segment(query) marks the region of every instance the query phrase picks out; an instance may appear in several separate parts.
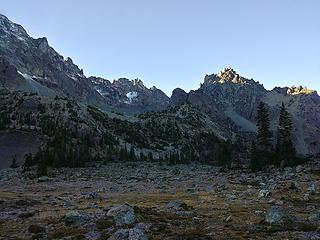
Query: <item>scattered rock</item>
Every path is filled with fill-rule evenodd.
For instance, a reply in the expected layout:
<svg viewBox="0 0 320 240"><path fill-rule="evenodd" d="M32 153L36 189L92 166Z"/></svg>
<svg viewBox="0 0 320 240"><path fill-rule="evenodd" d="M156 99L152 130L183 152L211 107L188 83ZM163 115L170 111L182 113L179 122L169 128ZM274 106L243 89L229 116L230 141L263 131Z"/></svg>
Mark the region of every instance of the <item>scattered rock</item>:
<svg viewBox="0 0 320 240"><path fill-rule="evenodd" d="M253 212L257 215L260 215L264 213L264 211L260 210L255 210L255 212Z"/></svg>
<svg viewBox="0 0 320 240"><path fill-rule="evenodd" d="M89 192L86 196L87 199L97 199L99 196L97 192Z"/></svg>
<svg viewBox="0 0 320 240"><path fill-rule="evenodd" d="M85 239L88 240L96 240L101 239L101 233L96 231L91 231L85 234Z"/></svg>
<svg viewBox="0 0 320 240"><path fill-rule="evenodd" d="M227 187L223 184L221 184L216 187L218 188L216 188L218 192L220 192L224 191L228 189L228 187Z"/></svg>
<svg viewBox="0 0 320 240"><path fill-rule="evenodd" d="M147 232L151 230L150 229L152 225L153 224L147 223L137 223L135 226L135 228L141 229L143 232Z"/></svg>
<svg viewBox="0 0 320 240"><path fill-rule="evenodd" d="M309 216L308 220L311 222L320 222L320 211L316 213L311 215L312 216Z"/></svg>
<svg viewBox="0 0 320 240"><path fill-rule="evenodd" d="M273 206L267 213L264 221L270 224L282 224L292 222L294 221L294 219L288 212L288 211L281 207L277 206Z"/></svg>
<svg viewBox="0 0 320 240"><path fill-rule="evenodd" d="M169 209L174 209L172 210L179 211L188 210L188 206L183 202L179 200L174 200L170 201L167 205L168 210Z"/></svg>
<svg viewBox="0 0 320 240"><path fill-rule="evenodd" d="M320 238L320 231L316 231L318 232L303 232L299 238L301 240L319 240Z"/></svg>
<svg viewBox="0 0 320 240"><path fill-rule="evenodd" d="M258 198L262 198L267 197L272 195L270 191L266 189L263 189L259 191Z"/></svg>
<svg viewBox="0 0 320 240"><path fill-rule="evenodd" d="M195 194L196 192L195 188L187 188L185 191L186 193L191 194Z"/></svg>
<svg viewBox="0 0 320 240"><path fill-rule="evenodd" d="M51 178L47 176L42 176L38 178L38 182L47 182L52 181L52 178Z"/></svg>
<svg viewBox="0 0 320 240"><path fill-rule="evenodd" d="M303 167L300 165L296 166L296 170L295 168L296 173L299 173L303 171Z"/></svg>
<svg viewBox="0 0 320 240"><path fill-rule="evenodd" d="M6 182L11 180L14 176L18 174L18 173L15 169L9 168L7 169L1 169L0 172L0 182Z"/></svg>
<svg viewBox="0 0 320 240"><path fill-rule="evenodd" d="M98 209L99 207L99 205L95 202L90 202L89 204L88 202L87 208L88 208L91 209L89 208L94 209Z"/></svg>
<svg viewBox="0 0 320 240"><path fill-rule="evenodd" d="M229 202L233 202L237 200L237 196L233 194L226 194L227 201Z"/></svg>
<svg viewBox="0 0 320 240"><path fill-rule="evenodd" d="M305 201L309 201L310 199L310 193L308 192L304 194L303 197L304 202Z"/></svg>
<svg viewBox="0 0 320 240"><path fill-rule="evenodd" d="M114 217L115 222L117 226L120 226L133 224L136 220L136 215L135 217L134 209L130 206L126 204L124 205L123 205L111 208L107 213L107 217L108 216Z"/></svg>
<svg viewBox="0 0 320 240"><path fill-rule="evenodd" d="M107 239L110 240L128 240L129 236L129 230L127 229L121 229L117 230L110 238Z"/></svg>
<svg viewBox="0 0 320 240"><path fill-rule="evenodd" d="M144 235L143 231L137 228L132 228L134 229L130 229L129 232L129 236L128 240L147 240L147 238L145 234Z"/></svg>
<svg viewBox="0 0 320 240"><path fill-rule="evenodd" d="M289 184L288 189L291 190L300 190L300 187L298 182L296 181L290 181Z"/></svg>
<svg viewBox="0 0 320 240"><path fill-rule="evenodd" d="M83 214L78 211L73 210L68 212L67 212L64 218L66 225L82 225L87 222L88 218L87 216Z"/></svg>
<svg viewBox="0 0 320 240"><path fill-rule="evenodd" d="M176 214L180 216L189 217L193 216L194 212L193 214L193 211L177 211Z"/></svg>
<svg viewBox="0 0 320 240"><path fill-rule="evenodd" d="M317 193L316 192L315 184L311 182L308 184L308 187L307 192L311 194L309 195L313 195Z"/></svg>
<svg viewBox="0 0 320 240"><path fill-rule="evenodd" d="M147 237L141 229L135 228L131 228L133 229L120 229L115 232L108 240L145 240L149 239Z"/></svg>

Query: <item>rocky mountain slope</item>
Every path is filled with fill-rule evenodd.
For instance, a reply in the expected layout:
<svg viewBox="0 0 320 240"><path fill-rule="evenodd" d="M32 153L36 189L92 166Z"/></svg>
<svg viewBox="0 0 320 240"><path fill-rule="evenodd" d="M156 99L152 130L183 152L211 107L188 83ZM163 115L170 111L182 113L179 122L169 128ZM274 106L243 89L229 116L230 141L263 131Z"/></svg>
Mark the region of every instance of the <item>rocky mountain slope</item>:
<svg viewBox="0 0 320 240"><path fill-rule="evenodd" d="M243 133L241 134L254 133L256 130L256 110L259 103L263 101L269 105L272 128L276 136L276 129L279 113L279 107L283 101L292 115L294 124L295 142L298 152L304 154L314 154L320 152L320 98L316 91L300 87L282 88L277 87L270 91L266 90L260 83L253 80L242 77L231 68L227 68L217 74L207 75L201 87L197 90L187 93L180 89L175 89L170 100L171 104L178 105L185 102L189 102L204 109L216 118L215 121L222 127L226 125L228 130L225 131L226 137L231 138L233 133Z"/></svg>
<svg viewBox="0 0 320 240"><path fill-rule="evenodd" d="M119 79L112 84L107 80L94 77L88 78L84 75L83 70L78 68L69 57L66 59L50 47L46 38L42 38L34 39L27 34L23 27L10 21L8 18L0 14L0 57L3 58L2 62L7 62L15 67L23 78L19 77L19 81L1 81L2 85L14 89L29 91L35 91L35 90L42 95L47 95L54 91L56 95L61 95L76 99L86 103L96 105L103 109L107 109L114 107L133 112L140 112L163 109L168 105L169 99L164 93L154 87L150 89L146 88L141 81L136 80L132 81L125 79ZM49 89L36 90L39 84Z"/></svg>
<svg viewBox="0 0 320 240"><path fill-rule="evenodd" d="M109 112L105 112L91 105L86 105L69 98L57 97L53 98L41 96L35 93L0 89L0 141L1 145L0 152L1 157L0 168L10 167L13 158L17 158L17 164L22 165L21 161L26 158L26 154L31 153L36 156L46 155L47 164L51 166L64 166L75 167L90 164L94 161L120 160L124 161L147 160L161 160L174 163L197 161L212 163L218 161L218 157L213 158L209 155L220 151L220 146L225 146L221 131L210 118L207 114L200 111L189 104L185 104L174 107L170 107L163 111L146 113L135 117Z"/></svg>
<svg viewBox="0 0 320 240"><path fill-rule="evenodd" d="M112 83L108 80L102 78L94 77L90 77L89 79L92 83L94 85L94 89L104 98L106 104L110 105L119 110L128 113L137 113L142 112L162 110L169 106L169 97L164 94L161 90L155 87L147 88L140 79L129 80L125 78L121 78L112 82Z"/></svg>
<svg viewBox="0 0 320 240"><path fill-rule="evenodd" d="M2 82L2 85L7 86L14 89L18 89L28 91L33 91L39 84L55 91L56 94L61 95L67 95L83 101L94 103L99 103L102 99L97 92L92 89L82 71L72 62L71 58L65 59L60 55L51 47L50 47L46 38L33 39L33 38L29 36L22 26L11 22L9 19L2 15L0 15L0 57L6 60L2 61L7 61L19 71L19 75L25 79L19 77L20 81L16 81L15 84L7 82ZM47 94L46 91L40 91L41 94Z"/></svg>
<svg viewBox="0 0 320 240"><path fill-rule="evenodd" d="M98 77L86 77L81 69L69 58L65 58L50 47L46 38L35 39L29 36L22 26L14 23L4 16L0 14L0 86L1 90L0 115L1 141L5 142L10 139L21 147L25 141L17 141L16 132L36 134L35 142L30 149L31 153L45 142L52 144L51 149L58 146L53 141L60 128L64 129L65 147L72 156L80 156L79 152L88 140L92 145L86 151L93 157L109 156L110 152L105 151L106 146L117 150L111 154L112 158L119 158L121 149L133 148L134 155L148 156L151 152L152 157L160 159L165 158L177 161L189 159L213 162L218 161L220 148L224 151L229 147L223 143L229 139L235 144L246 145L254 136L256 132L255 122L257 105L262 101L266 102L270 109L272 127L275 134L279 108L282 102L286 104L293 118L295 137L294 141L299 153L306 154L315 154L320 152L320 97L316 92L302 87L278 88L268 91L258 82L242 77L231 68L227 68L217 74L207 75L199 89L187 93L181 89L175 89L170 98L155 87L147 88L140 79L131 80L124 78L112 81ZM51 119L54 126L54 132L46 132L48 125L47 119ZM11 153L22 157L27 149L18 147L19 151ZM86 135L91 136L89 141Z"/></svg>

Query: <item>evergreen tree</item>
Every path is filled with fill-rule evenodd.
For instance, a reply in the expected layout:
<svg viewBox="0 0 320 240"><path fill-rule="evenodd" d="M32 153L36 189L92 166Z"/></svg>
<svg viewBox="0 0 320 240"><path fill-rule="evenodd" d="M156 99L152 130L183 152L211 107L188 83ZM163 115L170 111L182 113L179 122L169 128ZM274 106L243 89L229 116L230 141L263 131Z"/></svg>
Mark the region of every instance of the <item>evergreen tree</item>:
<svg viewBox="0 0 320 240"><path fill-rule="evenodd" d="M48 170L45 160L43 160L38 164L37 171L37 176L39 177L43 176L47 176L48 174Z"/></svg>
<svg viewBox="0 0 320 240"><path fill-rule="evenodd" d="M175 155L171 152L169 154L169 163L167 164L171 165L175 165L176 163Z"/></svg>
<svg viewBox="0 0 320 240"><path fill-rule="evenodd" d="M148 159L151 163L152 161L153 163L154 159L152 152L149 152L148 155Z"/></svg>
<svg viewBox="0 0 320 240"><path fill-rule="evenodd" d="M266 151L272 151L272 134L270 130L270 123L268 110L264 102L260 102L257 112L257 127L258 131L257 140L257 147L259 150Z"/></svg>
<svg viewBox="0 0 320 240"><path fill-rule="evenodd" d="M16 164L17 158L15 154L12 158L12 162L10 166L12 168L17 168L18 167L17 162Z"/></svg>
<svg viewBox="0 0 320 240"><path fill-rule="evenodd" d="M146 161L146 157L141 150L140 153L139 160L142 161Z"/></svg>
<svg viewBox="0 0 320 240"><path fill-rule="evenodd" d="M27 153L29 154L25 154L24 159L23 170L25 171L29 169L29 167L33 166L34 165L35 165L34 159L31 153Z"/></svg>
<svg viewBox="0 0 320 240"><path fill-rule="evenodd" d="M228 141L222 142L219 145L218 143L218 147L216 151L217 152L216 155L218 165L226 167L231 167L231 165L233 158L233 145L231 141L230 140L226 140Z"/></svg>
<svg viewBox="0 0 320 240"><path fill-rule="evenodd" d="M135 151L133 147L134 146L131 146L130 151L130 159L131 161L135 161L136 159Z"/></svg>
<svg viewBox="0 0 320 240"><path fill-rule="evenodd" d="M256 143L253 141L251 145L251 153L250 166L251 170L255 172L256 171L260 170L261 169L261 165L260 167L258 159Z"/></svg>
<svg viewBox="0 0 320 240"><path fill-rule="evenodd" d="M293 130L291 117L284 104L283 102L280 111L279 122L278 126L276 152L276 165L281 166L293 165L295 163L296 155L296 151L293 144L292 139L292 130Z"/></svg>
<svg viewBox="0 0 320 240"><path fill-rule="evenodd" d="M119 153L119 157L121 161L127 161L128 155L126 144L125 145L123 148L122 147Z"/></svg>
<svg viewBox="0 0 320 240"><path fill-rule="evenodd" d="M3 130L7 128L11 121L10 118L9 114L6 112L0 112L0 130Z"/></svg>
<svg viewBox="0 0 320 240"><path fill-rule="evenodd" d="M264 102L260 102L257 112L257 143L256 147L257 157L256 159L252 159L252 161L256 161L258 162L252 164L256 167L256 170L261 169L266 165L270 164L273 161L271 161L273 149L272 140L272 133L270 130L270 124L269 115L267 107Z"/></svg>

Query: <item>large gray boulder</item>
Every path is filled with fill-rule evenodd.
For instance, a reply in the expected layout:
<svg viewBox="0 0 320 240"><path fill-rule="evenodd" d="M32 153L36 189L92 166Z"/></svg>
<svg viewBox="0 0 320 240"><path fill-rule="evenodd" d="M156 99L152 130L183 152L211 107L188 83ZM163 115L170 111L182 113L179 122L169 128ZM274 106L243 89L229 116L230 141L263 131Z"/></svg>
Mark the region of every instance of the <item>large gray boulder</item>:
<svg viewBox="0 0 320 240"><path fill-rule="evenodd" d="M137 228L132 228L130 229L120 229L115 232L109 239L110 240L146 240L148 239L146 235L143 232L143 231Z"/></svg>
<svg viewBox="0 0 320 240"><path fill-rule="evenodd" d="M88 220L88 216L75 210L71 210L73 211L68 211L65 215L64 220L67 226L68 225L81 225L85 224Z"/></svg>
<svg viewBox="0 0 320 240"><path fill-rule="evenodd" d="M295 221L295 218L290 214L288 210L284 209L283 207L277 206L273 206L267 213L265 218L265 222L271 224L275 225L291 223Z"/></svg>
<svg viewBox="0 0 320 240"><path fill-rule="evenodd" d="M129 225L135 223L136 219L136 216L132 207L126 204L124 205L123 205L111 208L107 213L107 216L112 217L113 217L117 226Z"/></svg>
<svg viewBox="0 0 320 240"><path fill-rule="evenodd" d="M308 218L309 221L311 222L320 224L320 211L318 212L317 212L313 214L311 214Z"/></svg>
<svg viewBox="0 0 320 240"><path fill-rule="evenodd" d="M183 202L179 200L173 200L171 201L167 204L167 208L170 209L177 211L181 211L189 209L188 208L188 206Z"/></svg>

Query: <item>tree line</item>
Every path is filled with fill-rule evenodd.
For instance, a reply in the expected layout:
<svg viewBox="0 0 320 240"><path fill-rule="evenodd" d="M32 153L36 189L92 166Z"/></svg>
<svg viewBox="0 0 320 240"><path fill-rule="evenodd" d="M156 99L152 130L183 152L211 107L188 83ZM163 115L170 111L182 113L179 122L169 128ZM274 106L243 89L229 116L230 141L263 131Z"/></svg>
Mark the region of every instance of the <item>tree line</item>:
<svg viewBox="0 0 320 240"><path fill-rule="evenodd" d="M253 171L257 171L262 170L267 166L274 165L282 168L288 166L292 166L298 163L301 159L297 157L296 150L293 143L293 123L290 114L286 108L284 103L281 104L277 130L276 143L274 147L274 137L270 128L270 121L268 107L264 102L260 102L257 111L257 120L256 124L257 128L257 136L256 140L252 142L251 149L251 157L250 166Z"/></svg>

